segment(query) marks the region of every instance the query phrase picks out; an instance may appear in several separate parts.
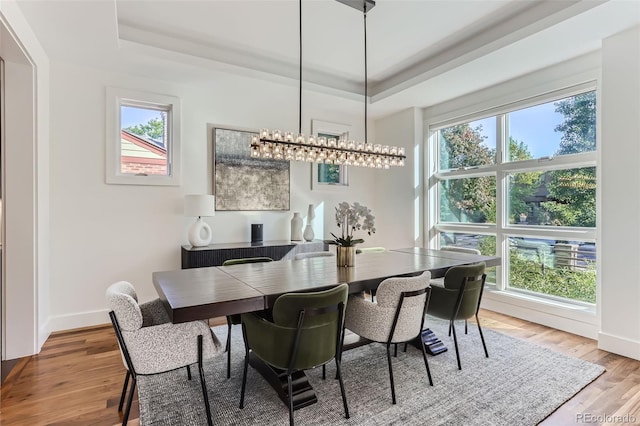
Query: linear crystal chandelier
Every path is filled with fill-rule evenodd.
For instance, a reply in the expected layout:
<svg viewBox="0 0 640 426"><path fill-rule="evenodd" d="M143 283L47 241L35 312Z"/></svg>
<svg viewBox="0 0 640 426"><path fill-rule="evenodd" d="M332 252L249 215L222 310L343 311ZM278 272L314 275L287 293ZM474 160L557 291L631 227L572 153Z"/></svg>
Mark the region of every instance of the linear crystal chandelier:
<svg viewBox="0 0 640 426"><path fill-rule="evenodd" d="M375 4L374 0L351 1L337 0L364 12L364 45L365 89L364 93L365 105L365 141L348 140L344 138L306 136L301 132L302 102L302 0L299 1L299 125L297 134L276 130L262 129L259 134L252 136L251 147L251 157L289 161L297 161L387 169L393 166L405 166L405 148L401 147L367 143L367 92L368 86L367 69L366 18L367 13Z"/></svg>

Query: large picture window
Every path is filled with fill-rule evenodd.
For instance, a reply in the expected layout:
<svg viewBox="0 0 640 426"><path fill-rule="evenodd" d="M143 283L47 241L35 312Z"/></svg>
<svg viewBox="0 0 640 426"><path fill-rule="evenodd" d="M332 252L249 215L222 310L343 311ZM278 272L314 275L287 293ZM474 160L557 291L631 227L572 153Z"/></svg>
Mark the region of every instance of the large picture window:
<svg viewBox="0 0 640 426"><path fill-rule="evenodd" d="M435 246L454 245L477 248L484 254L502 256L502 274L491 273L489 279L501 290L523 293L577 303L591 304L596 302L596 108L596 91L586 91L568 96L560 94L530 105L523 102L502 108L501 114L476 115L465 121L430 127L432 150L437 161L430 189L430 200L438 205L431 225L436 232L431 244Z"/></svg>

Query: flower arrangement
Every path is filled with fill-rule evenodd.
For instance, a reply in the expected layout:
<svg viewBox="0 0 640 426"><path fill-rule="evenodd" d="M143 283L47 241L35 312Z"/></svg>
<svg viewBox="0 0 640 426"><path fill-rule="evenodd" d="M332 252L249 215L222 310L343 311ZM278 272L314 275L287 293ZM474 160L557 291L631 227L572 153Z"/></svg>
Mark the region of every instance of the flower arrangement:
<svg viewBox="0 0 640 426"><path fill-rule="evenodd" d="M331 232L333 239L323 241L327 244L331 244L344 247L351 247L363 242L363 239L354 239L353 235L355 231L360 230L365 231L370 235L375 233L375 218L372 214L371 210L365 206L357 202L350 204L347 202L341 202L336 208L335 219L338 227L342 229L340 238Z"/></svg>

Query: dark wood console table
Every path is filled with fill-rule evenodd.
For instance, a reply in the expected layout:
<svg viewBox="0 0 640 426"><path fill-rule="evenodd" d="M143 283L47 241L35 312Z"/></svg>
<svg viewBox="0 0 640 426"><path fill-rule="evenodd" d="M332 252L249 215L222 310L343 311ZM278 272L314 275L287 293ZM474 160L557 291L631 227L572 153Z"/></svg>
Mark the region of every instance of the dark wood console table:
<svg viewBox="0 0 640 426"><path fill-rule="evenodd" d="M189 245L182 246L181 253L182 265L182 269L216 266L221 266L224 261L237 258L258 257L266 256L276 260L292 260L296 254L302 253L328 250L328 245L321 240L315 240L310 242L279 240L261 242L259 243L230 243L214 244L203 247L193 247Z"/></svg>

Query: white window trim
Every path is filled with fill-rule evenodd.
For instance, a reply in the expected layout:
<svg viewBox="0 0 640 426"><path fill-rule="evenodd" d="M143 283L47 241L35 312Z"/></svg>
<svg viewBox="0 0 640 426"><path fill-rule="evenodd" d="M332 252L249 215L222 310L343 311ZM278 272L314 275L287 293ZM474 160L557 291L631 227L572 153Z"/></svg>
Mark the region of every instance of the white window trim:
<svg viewBox="0 0 640 426"><path fill-rule="evenodd" d="M348 166L344 165L340 165L340 178L341 182L338 184L323 183L318 181L318 163L311 163L311 189L315 191L345 191L349 186L349 179ZM311 119L311 133L316 137L320 134L327 134L339 137L343 136L348 139L351 129L351 125L323 121L314 119Z"/></svg>
<svg viewBox="0 0 640 426"><path fill-rule="evenodd" d="M106 87L106 184L146 185L171 186L179 186L181 182L181 130L180 99L172 96L112 87ZM137 175L121 173L121 119L120 112L122 103L129 105L147 106L151 108L161 106L169 106L171 111L168 127L169 137L167 143L167 164L169 173L165 175Z"/></svg>
<svg viewBox="0 0 640 426"><path fill-rule="evenodd" d="M499 162L494 164L455 170L438 171L438 134L440 129L493 116L499 116L515 110L542 103L549 102L593 90L598 91L595 81L569 87L519 101L515 101L498 108L490 108L460 117L434 122L424 122L427 129L431 168L429 172L426 200L436 208L426 227L428 231L427 247L439 248L438 232L477 233L487 235L495 235L498 253L504 260L508 254L506 242L510 236L520 236L536 238L555 237L596 242L597 228L582 228L531 226L524 227L507 223L506 201L502 199L502 194L506 194L506 177L508 173L541 170L554 170L584 167L597 167L597 151L591 152L513 162ZM482 176L496 176L496 206L499 216L503 219L498 224L439 223L439 209L438 184L441 180L453 178L470 178ZM503 265L497 268L496 290L512 292L506 285L508 278L508 269ZM555 297L541 294L528 296L542 300L551 299ZM595 306L583 302L566 300L568 304ZM496 149L499 154L502 144L497 133ZM503 131L500 125L497 131Z"/></svg>

